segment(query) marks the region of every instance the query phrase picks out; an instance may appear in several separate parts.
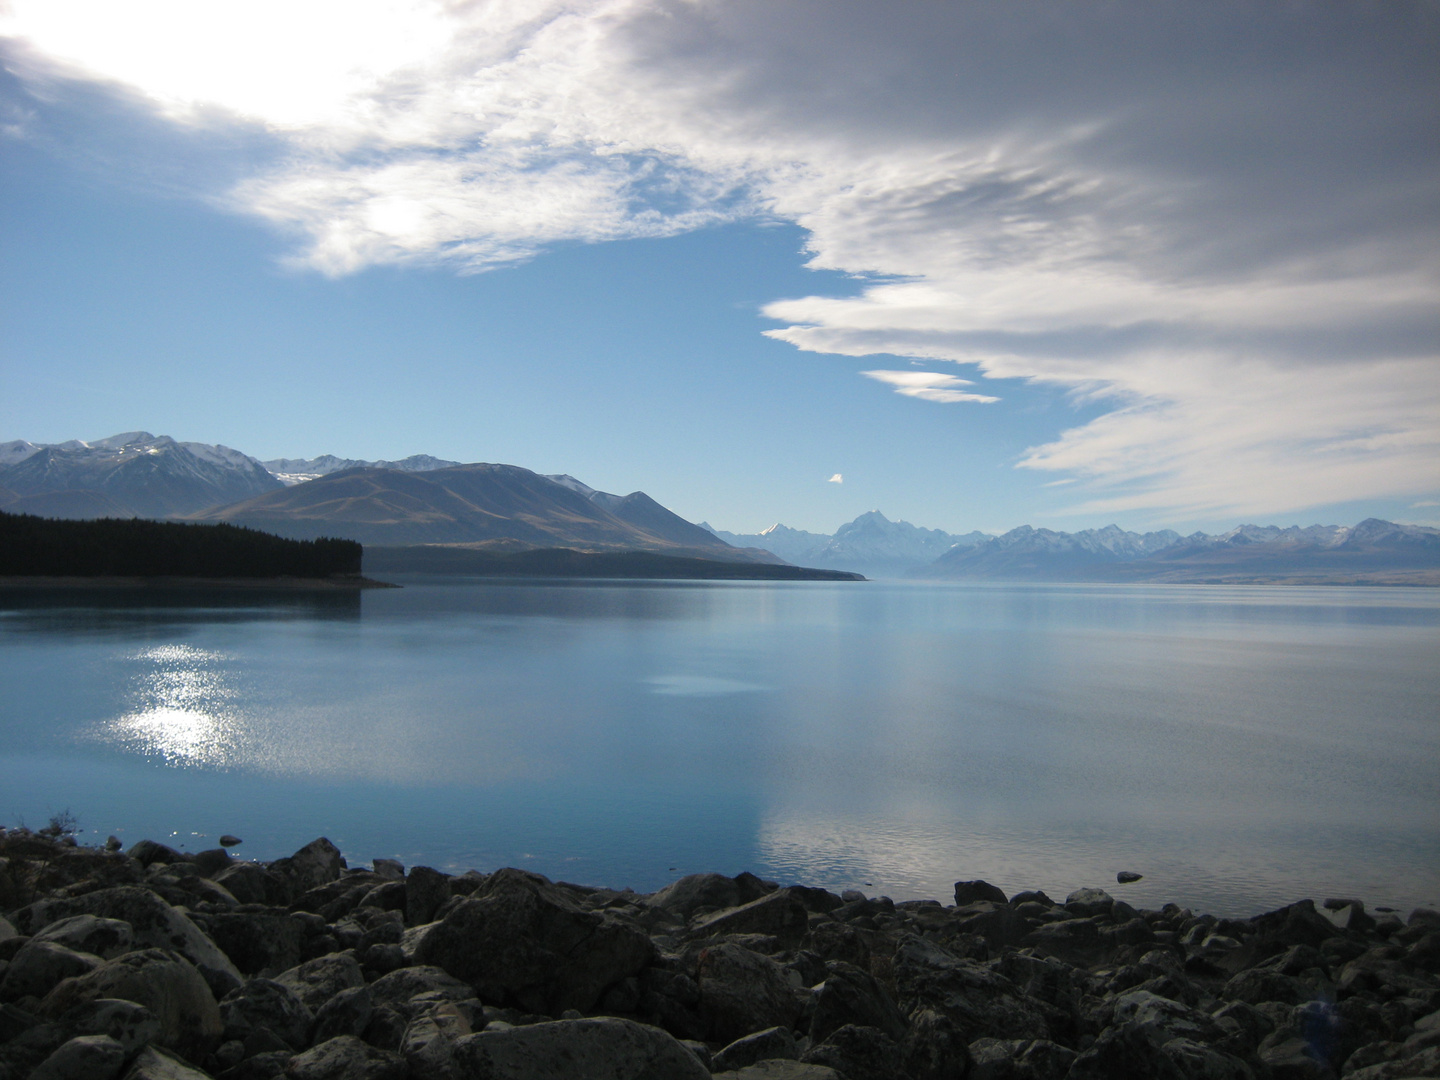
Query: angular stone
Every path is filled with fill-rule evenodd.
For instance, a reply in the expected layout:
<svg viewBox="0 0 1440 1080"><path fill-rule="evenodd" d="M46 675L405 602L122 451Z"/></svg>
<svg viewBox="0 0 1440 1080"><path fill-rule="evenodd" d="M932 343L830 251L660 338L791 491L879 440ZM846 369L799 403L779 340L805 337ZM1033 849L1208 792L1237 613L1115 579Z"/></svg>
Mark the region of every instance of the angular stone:
<svg viewBox="0 0 1440 1080"><path fill-rule="evenodd" d="M555 1015L572 1008L584 1012L591 1010L607 987L644 969L655 950L646 934L609 916L581 909L566 893L541 876L506 868L491 875L470 898L459 901L440 922L430 925L417 940L414 956L417 963L438 965L453 976L472 984L485 1001L512 1002L532 1012Z"/></svg>
<svg viewBox="0 0 1440 1080"><path fill-rule="evenodd" d="M230 865L217 873L213 880L225 888L241 903L280 906L289 904L295 895L295 890L285 877L257 863L242 861L233 861Z"/></svg>
<svg viewBox="0 0 1440 1080"><path fill-rule="evenodd" d="M105 918L90 914L81 914L53 922L35 934L33 940L54 942L80 952L93 954L103 959L109 959L132 950L134 932L128 923L118 919Z"/></svg>
<svg viewBox="0 0 1440 1080"><path fill-rule="evenodd" d="M1042 1004L1025 998L1010 980L971 960L963 959L925 939L906 934L895 952L893 963L900 1009L912 1013L917 1009L931 1009L955 1023L968 1041L984 1036L1031 1039L1048 1037L1050 1033Z"/></svg>
<svg viewBox="0 0 1440 1080"><path fill-rule="evenodd" d="M897 1043L876 1027L845 1025L830 1034L828 1038L806 1051L800 1059L805 1063L827 1066L846 1076L864 1077L868 1080L910 1080L903 1070L901 1051Z"/></svg>
<svg viewBox="0 0 1440 1080"><path fill-rule="evenodd" d="M712 1080L845 1080L840 1073L826 1066L781 1060L766 1060L736 1071L715 1074Z"/></svg>
<svg viewBox="0 0 1440 1080"><path fill-rule="evenodd" d="M912 1080L963 1080L970 1072L971 1061L965 1039L955 1024L934 1010L920 1008L909 1017L910 1026L901 1044L902 1062Z"/></svg>
<svg viewBox="0 0 1440 1080"><path fill-rule="evenodd" d="M204 917L205 926L211 938L239 970L246 975L271 977L301 963L305 932L301 922L289 915L269 912L227 912Z"/></svg>
<svg viewBox="0 0 1440 1080"><path fill-rule="evenodd" d="M1117 1025L1105 1029L1091 1046L1076 1057L1067 1074L1067 1080L1188 1080L1166 1053L1152 1042L1145 1031L1133 1026Z"/></svg>
<svg viewBox="0 0 1440 1080"><path fill-rule="evenodd" d="M64 1043L30 1074L30 1080L113 1080L125 1066L125 1051L119 1042L105 1035L86 1035L73 1038Z"/></svg>
<svg viewBox="0 0 1440 1080"><path fill-rule="evenodd" d="M166 845L148 839L144 839L136 843L127 853L128 857L137 861L143 866L148 867L154 863L171 864L183 861L184 857L176 850Z"/></svg>
<svg viewBox="0 0 1440 1080"><path fill-rule="evenodd" d="M458 1039L454 1052L464 1075L489 1080L659 1080L710 1080L710 1073L698 1058L667 1033L660 1029L617 1018L597 1018L548 1022L505 1030L487 1030Z"/></svg>
<svg viewBox="0 0 1440 1080"><path fill-rule="evenodd" d="M430 1007L409 1022L400 1041L400 1051L410 1068L412 1076L423 1077L427 1080L459 1080L459 1072L455 1052L456 1041L471 1033L471 1025L464 1013L452 1003L442 1003Z"/></svg>
<svg viewBox="0 0 1440 1080"><path fill-rule="evenodd" d="M798 944L809 928L809 913L802 902L788 889L781 889L738 907L723 910L696 919L690 927L691 934L696 937L706 937L735 934L757 934L773 936L783 942Z"/></svg>
<svg viewBox="0 0 1440 1080"><path fill-rule="evenodd" d="M344 864L340 852L327 838L321 837L306 845L287 858L276 860L270 864L270 870L286 878L297 895L339 879Z"/></svg>
<svg viewBox="0 0 1440 1080"><path fill-rule="evenodd" d="M686 922L700 909L724 909L742 906L774 890L773 886L748 873L731 878L715 873L704 873L685 876L644 900L647 905L663 909Z"/></svg>
<svg viewBox="0 0 1440 1080"><path fill-rule="evenodd" d="M438 967L429 965L419 965L400 969L379 978L368 987L374 1005L405 1003L418 994L440 991L454 1000L461 1000L474 996L471 987Z"/></svg>
<svg viewBox="0 0 1440 1080"><path fill-rule="evenodd" d="M870 973L852 965L841 962L831 962L826 964L827 976L815 994L813 1015L809 1033L813 1042L818 1043L829 1037L831 1033L846 1025L856 1025L880 1029L891 1040L897 1042L904 1038L909 1023L888 993Z"/></svg>
<svg viewBox="0 0 1440 1080"><path fill-rule="evenodd" d="M364 986L364 976L354 956L348 953L330 953L301 964L277 975L274 981L287 988L312 1011L317 1010L328 1000L345 988Z"/></svg>
<svg viewBox="0 0 1440 1080"><path fill-rule="evenodd" d="M1253 1071L1240 1059L1204 1044L1183 1038L1178 1038L1165 1043L1161 1048L1188 1080L1254 1080Z"/></svg>
<svg viewBox="0 0 1440 1080"><path fill-rule="evenodd" d="M397 1054L370 1046L355 1036L340 1036L319 1044L307 1051L292 1058L286 1068L286 1076L291 1080L408 1080L409 1072L404 1058Z"/></svg>
<svg viewBox="0 0 1440 1080"><path fill-rule="evenodd" d="M1113 1009L1114 1024L1129 1025L1144 1033L1156 1046L1161 1046L1173 1039L1181 1038L1201 1043L1215 1042L1223 1037L1223 1032L1210 1016L1176 1001L1142 990L1135 990L1120 995L1114 1000Z"/></svg>
<svg viewBox="0 0 1440 1080"><path fill-rule="evenodd" d="M318 1043L343 1035L363 1036L373 1014L373 1003L370 988L363 986L342 989L316 1011L311 1041Z"/></svg>
<svg viewBox="0 0 1440 1080"><path fill-rule="evenodd" d="M699 990L698 1010L713 1040L727 1044L745 1035L775 1026L793 1027L801 1012L801 1003L783 968L773 960L731 943L724 943L706 948L699 956L696 980Z"/></svg>
<svg viewBox="0 0 1440 1080"><path fill-rule="evenodd" d="M778 1026L749 1034L730 1043L713 1056L711 1070L717 1072L739 1069L762 1060L775 1059L798 1060L800 1056L799 1048L790 1029Z"/></svg>
<svg viewBox="0 0 1440 1080"><path fill-rule="evenodd" d="M158 1044L175 1050L190 1060L201 1060L219 1044L223 1026L217 1003L204 979L193 965L179 954L159 949L145 949L110 960L88 974L62 982L41 1002L40 1014L56 1018L78 1006L104 998L116 998L144 1005L159 1023Z"/></svg>
<svg viewBox="0 0 1440 1080"><path fill-rule="evenodd" d="M405 880L406 896L405 921L408 926L422 925L433 920L438 909L451 895L449 876L426 866L416 866L411 868Z"/></svg>
<svg viewBox="0 0 1440 1080"><path fill-rule="evenodd" d="M310 1028L314 1020L312 1010L289 988L273 980L258 978L249 981L241 988L228 994L219 1004L224 1027L224 1038L244 1040L256 1028L265 1028L277 1036L293 1051L303 1050L309 1043Z"/></svg>

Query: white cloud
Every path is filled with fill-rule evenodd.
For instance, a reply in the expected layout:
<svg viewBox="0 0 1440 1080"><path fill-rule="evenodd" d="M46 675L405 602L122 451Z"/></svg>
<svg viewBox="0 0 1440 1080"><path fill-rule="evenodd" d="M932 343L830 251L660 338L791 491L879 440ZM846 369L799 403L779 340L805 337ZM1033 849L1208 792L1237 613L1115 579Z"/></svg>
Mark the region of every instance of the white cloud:
<svg viewBox="0 0 1440 1080"><path fill-rule="evenodd" d="M827 482L837 484L843 484L844 480L843 475L839 473L836 473L831 476Z"/></svg>
<svg viewBox="0 0 1440 1080"><path fill-rule="evenodd" d="M890 384L900 394L940 403L958 403L962 402L991 403L998 402L1000 398L957 389L962 386L972 386L973 382L948 374L920 371L869 370L860 373L866 377Z"/></svg>
<svg viewBox="0 0 1440 1080"><path fill-rule="evenodd" d="M982 375L1058 385L1111 411L1028 452L1019 464L1079 479L1077 508L1266 513L1369 497L1429 495L1440 489L1440 359L1437 355L1440 231L1435 184L1436 25L1422 5L1170 8L1144 4L1014 9L979 2L900 7L842 0L775 5L752 0L400 0L225 3L188 0L11 0L2 21L12 68L37 87L81 76L137 91L180 125L214 124L221 115L264 127L287 148L285 158L228 192L230 204L297 232L300 261L335 275L379 263L444 263L475 271L530 257L551 243L664 235L745 216L790 219L808 230L812 266L874 277L856 297L802 297L770 303L771 336L803 349L854 356L887 354L971 365ZM935 372L868 373L906 394L940 402L986 398Z"/></svg>

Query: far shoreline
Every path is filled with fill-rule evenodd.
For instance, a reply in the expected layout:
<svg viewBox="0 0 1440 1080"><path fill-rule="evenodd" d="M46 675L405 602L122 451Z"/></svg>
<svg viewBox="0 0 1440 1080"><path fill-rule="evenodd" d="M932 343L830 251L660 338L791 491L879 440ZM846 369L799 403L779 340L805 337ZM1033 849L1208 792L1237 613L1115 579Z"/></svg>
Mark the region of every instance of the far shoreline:
<svg viewBox="0 0 1440 1080"><path fill-rule="evenodd" d="M271 589L303 591L353 591L371 589L403 588L397 584L361 576L328 578L266 577L198 577L168 576L156 577L99 575L95 576L11 576L0 576L0 588L47 588L74 589L97 588L174 590L195 589Z"/></svg>

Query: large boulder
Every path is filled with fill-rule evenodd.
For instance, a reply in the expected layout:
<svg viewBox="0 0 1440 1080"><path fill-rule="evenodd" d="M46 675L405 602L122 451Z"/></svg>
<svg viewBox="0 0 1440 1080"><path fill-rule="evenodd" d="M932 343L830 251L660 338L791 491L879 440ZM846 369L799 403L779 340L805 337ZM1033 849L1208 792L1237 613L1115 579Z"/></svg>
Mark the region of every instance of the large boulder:
<svg viewBox="0 0 1440 1080"><path fill-rule="evenodd" d="M116 1040L129 1058L162 1036L161 1024L150 1010L136 1002L112 998L96 998L67 1011L59 1018L59 1025L76 1036L91 1035L102 1035Z"/></svg>
<svg viewBox="0 0 1440 1080"><path fill-rule="evenodd" d="M27 996L42 997L66 978L82 975L100 966L103 962L100 957L84 952L79 952L56 942L32 939L23 946L13 958L0 981L0 1000L12 1001Z"/></svg>
<svg viewBox="0 0 1440 1080"><path fill-rule="evenodd" d="M847 1077L862 1077L866 1080L911 1080L904 1069L901 1049L898 1044L883 1032L873 1027L847 1024L833 1032L825 1040L810 1048L800 1059L805 1063L827 1066Z"/></svg>
<svg viewBox="0 0 1440 1080"><path fill-rule="evenodd" d="M272 976L300 964L303 958L304 927L298 918L282 913L248 911L214 914L202 918L210 937L244 975Z"/></svg>
<svg viewBox="0 0 1440 1080"><path fill-rule="evenodd" d="M205 980L190 962L177 953L159 949L144 949L110 960L86 975L63 981L41 1002L40 1015L56 1019L75 1007L103 998L118 998L145 1006L159 1023L160 1031L156 1043L175 1050L190 1060L200 1060L218 1045L223 1029L219 1008Z"/></svg>
<svg viewBox="0 0 1440 1080"><path fill-rule="evenodd" d="M303 963L276 976L274 981L289 990L312 1011L317 1010L326 1002L344 989L363 986L365 981L360 966L352 953L343 952L328 954Z"/></svg>
<svg viewBox="0 0 1440 1080"><path fill-rule="evenodd" d="M665 1031L616 1017L548 1022L496 1031L483 1031L458 1039L454 1050L463 1075L479 1080L647 1080L710 1080L710 1072L695 1055Z"/></svg>
<svg viewBox="0 0 1440 1080"><path fill-rule="evenodd" d="M147 1047L134 1060L121 1080L210 1080L208 1074L167 1053L152 1047Z"/></svg>
<svg viewBox="0 0 1440 1080"><path fill-rule="evenodd" d="M290 1080L408 1080L409 1072L404 1058L395 1053L371 1046L354 1036L340 1036L319 1044L289 1061L285 1075Z"/></svg>
<svg viewBox="0 0 1440 1080"><path fill-rule="evenodd" d="M36 933L63 919L85 914L123 921L131 927L136 949L165 949L180 953L196 967L218 998L241 984L242 978L232 962L187 916L143 886L121 886L87 893L80 896L39 901L15 914L16 924L26 933Z"/></svg>
<svg viewBox="0 0 1440 1080"><path fill-rule="evenodd" d="M326 838L321 837L306 845L287 858L278 859L269 864L270 871L286 879L296 896L338 880L345 865L338 848Z"/></svg>
<svg viewBox="0 0 1440 1080"><path fill-rule="evenodd" d="M703 949L698 960L696 980L699 988L698 1010L713 1040L727 1044L745 1035L775 1026L793 1028L802 1011L802 1003L783 968L771 959L732 943L722 943Z"/></svg>
<svg viewBox="0 0 1440 1080"><path fill-rule="evenodd" d="M698 938L734 934L754 934L772 936L791 945L798 944L809 929L809 912L802 900L790 889L780 889L743 905L713 913L696 919L691 926L691 933Z"/></svg>
<svg viewBox="0 0 1440 1080"><path fill-rule="evenodd" d="M293 1050L303 1050L308 1046L310 1029L314 1019L313 1011L287 987L273 980L257 978L251 980L243 987L227 995L219 1004L226 1039L246 1040L256 1029L265 1028Z"/></svg>
<svg viewBox="0 0 1440 1080"><path fill-rule="evenodd" d="M886 990L870 973L850 964L834 961L826 964L827 976L816 992L809 1035L814 1043L822 1042L838 1029L847 1025L856 1025L879 1029L892 1041L897 1042L904 1038L908 1022Z"/></svg>
<svg viewBox="0 0 1440 1080"><path fill-rule="evenodd" d="M1050 1033L1043 1005L1024 996L1011 980L972 960L960 958L932 942L907 934L898 946L893 961L900 1008L911 1014L918 1009L931 1009L955 1023L969 1041L984 1036L1014 1039L1048 1038Z"/></svg>
<svg viewBox="0 0 1440 1080"><path fill-rule="evenodd" d="M55 942L77 951L96 955L103 959L110 959L132 950L134 933L129 923L118 919L106 918L90 914L82 914L53 922L35 934L32 940Z"/></svg>
<svg viewBox="0 0 1440 1080"><path fill-rule="evenodd" d="M645 899L646 904L666 911L683 921L687 921L700 909L718 910L742 906L775 890L775 886L745 872L733 879L716 873L700 873L686 876Z"/></svg>
<svg viewBox="0 0 1440 1080"><path fill-rule="evenodd" d="M236 861L217 873L213 880L226 889L242 904L286 905L292 901L296 893L288 878L258 863Z"/></svg>
<svg viewBox="0 0 1440 1080"><path fill-rule="evenodd" d="M650 962L655 950L646 934L610 916L584 910L545 877L510 868L495 872L469 898L459 902L417 942L415 962L439 966L453 976L472 984L484 1000L514 1003L534 1013L556 1015L568 1009L591 1011L607 987L639 972Z"/></svg>
<svg viewBox="0 0 1440 1080"><path fill-rule="evenodd" d="M125 1066L125 1050L118 1041L104 1035L86 1035L72 1038L63 1044L30 1074L30 1080L113 1080Z"/></svg>

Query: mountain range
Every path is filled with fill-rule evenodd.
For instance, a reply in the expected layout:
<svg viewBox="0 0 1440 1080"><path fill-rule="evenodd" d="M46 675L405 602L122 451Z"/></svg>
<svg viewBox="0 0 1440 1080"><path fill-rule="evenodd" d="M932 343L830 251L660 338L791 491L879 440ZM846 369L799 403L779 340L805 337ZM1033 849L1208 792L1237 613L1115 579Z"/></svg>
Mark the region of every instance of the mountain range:
<svg viewBox="0 0 1440 1080"><path fill-rule="evenodd" d="M991 535L976 531L959 535L917 526L905 521L891 522L878 510L865 513L843 525L833 534L814 533L777 524L757 534L737 534L715 529L705 522L701 525L734 546L764 548L790 562L802 565L856 572L872 577L900 577L929 565L953 549L966 549L991 539Z"/></svg>
<svg viewBox="0 0 1440 1080"><path fill-rule="evenodd" d="M1125 531L1114 525L1072 533L1022 526L999 536L978 532L955 534L888 519L877 510L863 514L828 535L775 525L757 534L738 534L690 523L639 491L623 496L597 490L568 474L541 475L514 465L453 462L423 454L392 462L335 457L256 459L231 448L130 431L102 440L39 445L21 440L0 444L0 510L61 518L133 517L231 522L302 540L325 535L356 539L372 548L441 545L497 554L565 546L595 552L636 550L689 558L796 565L885 577L937 580L1390 583L1440 584L1440 530L1368 519L1355 526L1280 527L1243 525L1222 534Z"/></svg>

